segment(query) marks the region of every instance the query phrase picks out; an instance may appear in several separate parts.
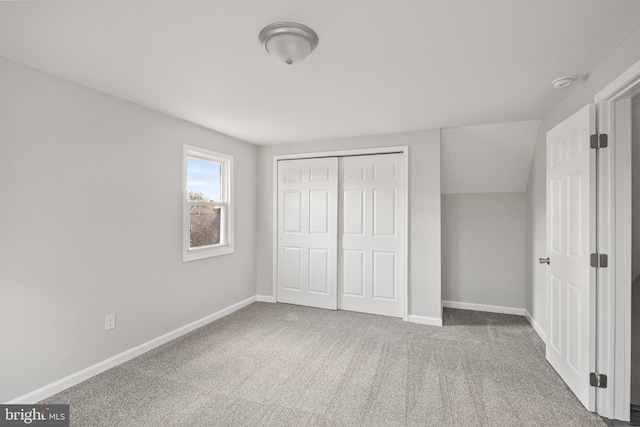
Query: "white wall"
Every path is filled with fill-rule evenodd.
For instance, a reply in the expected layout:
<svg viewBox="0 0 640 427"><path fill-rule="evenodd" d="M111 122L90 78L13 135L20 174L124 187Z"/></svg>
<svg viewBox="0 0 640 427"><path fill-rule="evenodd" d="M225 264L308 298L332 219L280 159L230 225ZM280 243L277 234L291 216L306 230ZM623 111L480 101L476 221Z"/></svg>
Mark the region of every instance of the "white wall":
<svg viewBox="0 0 640 427"><path fill-rule="evenodd" d="M442 196L442 266L443 300L477 304L492 305L521 309L525 307L525 213L526 207L525 192L515 193L452 194Z"/></svg>
<svg viewBox="0 0 640 427"><path fill-rule="evenodd" d="M440 136L439 129L407 133L354 138L259 147L258 154L258 194L257 243L258 255L257 278L259 295L272 295L272 244L274 236L272 232L273 210L273 156L276 155L387 146L409 145L409 252L409 275L410 297L409 314L437 319L441 319L441 249L440 198Z"/></svg>
<svg viewBox="0 0 640 427"><path fill-rule="evenodd" d="M5 402L240 301L255 295L256 147L0 58L0 345L0 402ZM235 155L235 254L183 264L181 253L182 169L181 149L183 142ZM118 328L104 332L104 315L115 311Z"/></svg>
<svg viewBox="0 0 640 427"><path fill-rule="evenodd" d="M546 133L552 128L588 103L592 102L595 94L620 74L640 59L640 28L628 38L585 78L576 82L568 91L566 98L546 115L541 122L538 133L536 148L528 181L527 192L527 239L526 270L527 274L526 307L534 320L542 329L546 330L545 311L545 266L538 263L538 258L546 256L546 235L545 212L546 208L545 185L546 168L545 164L546 152ZM568 74L576 70L567 70Z"/></svg>
<svg viewBox="0 0 640 427"><path fill-rule="evenodd" d="M632 305L631 370L631 403L640 406L640 95L636 95L632 100L632 277Z"/></svg>

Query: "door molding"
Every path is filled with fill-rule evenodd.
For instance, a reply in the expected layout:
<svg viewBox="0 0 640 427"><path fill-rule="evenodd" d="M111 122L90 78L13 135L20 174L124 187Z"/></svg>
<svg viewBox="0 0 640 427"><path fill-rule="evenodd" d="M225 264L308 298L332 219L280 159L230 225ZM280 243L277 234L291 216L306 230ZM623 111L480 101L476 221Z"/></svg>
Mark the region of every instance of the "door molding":
<svg viewBox="0 0 640 427"><path fill-rule="evenodd" d="M602 203L598 207L598 252L609 254L611 268L598 270L598 309L597 349L598 371L609 375L609 388L596 390L597 413L608 418L628 421L630 417L631 363L631 200L631 115L630 98L640 93L640 60L595 95L598 132L609 134L609 148L600 151L600 170L598 186Z"/></svg>
<svg viewBox="0 0 640 427"><path fill-rule="evenodd" d="M403 197L403 202L405 206L405 214L403 230L404 238L404 245L403 249L405 254L403 266L404 273L402 286L404 291L403 310L403 320L407 322L409 314L408 312L409 302L409 273L408 268L410 255L409 250L409 190L410 185L409 178L409 148L406 144L402 146L390 146L355 149L326 151L305 153L274 155L272 161L272 192L274 199L278 194L278 161L285 160L325 157L339 157L382 154L401 153L403 157L405 180L405 187ZM274 201L273 205L272 222L272 293L273 297L277 302L277 278L278 256L278 203Z"/></svg>

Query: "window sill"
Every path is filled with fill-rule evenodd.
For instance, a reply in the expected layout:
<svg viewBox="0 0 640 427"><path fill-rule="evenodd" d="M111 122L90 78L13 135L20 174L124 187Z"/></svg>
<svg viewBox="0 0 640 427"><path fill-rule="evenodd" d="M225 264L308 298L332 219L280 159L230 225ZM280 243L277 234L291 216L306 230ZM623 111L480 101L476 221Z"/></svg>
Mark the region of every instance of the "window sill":
<svg viewBox="0 0 640 427"><path fill-rule="evenodd" d="M183 253L183 262L188 262L208 258L234 253L234 247L230 245L222 245L216 247L203 249L189 250Z"/></svg>

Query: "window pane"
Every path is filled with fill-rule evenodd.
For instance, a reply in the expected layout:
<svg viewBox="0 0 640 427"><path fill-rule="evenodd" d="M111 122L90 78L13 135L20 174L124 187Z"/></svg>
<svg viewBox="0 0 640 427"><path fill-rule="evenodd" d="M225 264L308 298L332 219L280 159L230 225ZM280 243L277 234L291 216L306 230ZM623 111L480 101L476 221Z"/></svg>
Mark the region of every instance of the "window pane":
<svg viewBox="0 0 640 427"><path fill-rule="evenodd" d="M187 188L188 200L193 201L221 201L221 176L222 164L202 159L187 157Z"/></svg>
<svg viewBox="0 0 640 427"><path fill-rule="evenodd" d="M190 248L195 248L204 246L220 244L221 235L220 231L221 221L221 207L217 206L190 206Z"/></svg>

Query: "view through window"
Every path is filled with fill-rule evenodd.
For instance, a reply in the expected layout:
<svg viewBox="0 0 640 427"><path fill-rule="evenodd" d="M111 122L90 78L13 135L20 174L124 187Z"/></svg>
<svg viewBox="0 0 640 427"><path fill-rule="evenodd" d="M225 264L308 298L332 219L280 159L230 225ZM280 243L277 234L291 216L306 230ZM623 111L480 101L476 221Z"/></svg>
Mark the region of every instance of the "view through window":
<svg viewBox="0 0 640 427"><path fill-rule="evenodd" d="M221 175L222 165L216 162L188 157L187 162L187 196L190 207L189 212L190 236L190 248L214 245L221 244L221 224L222 206L213 203L221 203Z"/></svg>

